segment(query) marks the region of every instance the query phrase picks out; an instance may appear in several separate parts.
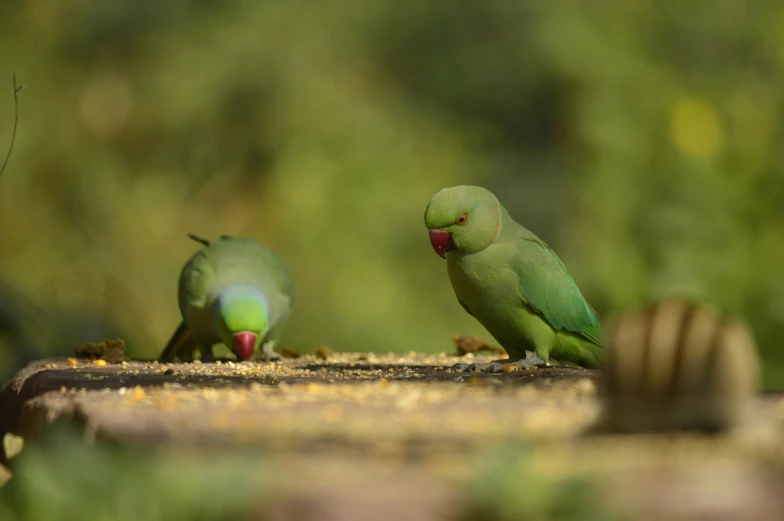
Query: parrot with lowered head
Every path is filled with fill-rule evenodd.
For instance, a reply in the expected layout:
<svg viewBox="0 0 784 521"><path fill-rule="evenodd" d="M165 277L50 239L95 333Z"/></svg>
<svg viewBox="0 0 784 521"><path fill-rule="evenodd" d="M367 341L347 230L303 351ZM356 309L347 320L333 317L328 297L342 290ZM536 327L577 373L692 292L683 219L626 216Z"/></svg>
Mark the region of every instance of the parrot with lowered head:
<svg viewBox="0 0 784 521"><path fill-rule="evenodd" d="M285 265L272 251L250 239L225 236L211 242L189 234L190 238L205 245L187 261L180 275L178 299L182 320L160 357L160 361L191 360L195 349L200 352L202 361L214 362L213 345L223 343L242 361L248 361L261 345L264 361L277 360L281 358L274 350L294 302L294 289L292 279Z"/></svg>
<svg viewBox="0 0 784 521"><path fill-rule="evenodd" d="M475 186L458 186L444 189L433 196L425 211L425 224L429 231L431 245L440 256L446 259L449 278L459 303L487 329L508 353L509 359L483 364L458 364L457 368L488 372L501 372L509 362L520 369L549 364L550 360L592 368L602 367L604 339L597 315L584 298L573 279L555 253L540 238L513 220L491 191ZM533 352L526 359L526 351Z"/></svg>

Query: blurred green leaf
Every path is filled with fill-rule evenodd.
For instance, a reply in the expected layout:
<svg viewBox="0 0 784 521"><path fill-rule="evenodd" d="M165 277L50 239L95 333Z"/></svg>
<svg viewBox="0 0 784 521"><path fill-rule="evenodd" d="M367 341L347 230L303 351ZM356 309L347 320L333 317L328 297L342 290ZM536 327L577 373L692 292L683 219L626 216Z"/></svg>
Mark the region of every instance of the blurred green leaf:
<svg viewBox="0 0 784 521"><path fill-rule="evenodd" d="M26 445L24 451L14 461L14 476L6 486L0 489L0 519L11 521L20 521L46 519L54 521L157 520L209 521L229 518L236 519L246 516L263 501L264 479L262 460L251 453L216 453L208 460L188 453L102 445L91 447L85 444L73 429L59 431L48 437L45 445Z"/></svg>

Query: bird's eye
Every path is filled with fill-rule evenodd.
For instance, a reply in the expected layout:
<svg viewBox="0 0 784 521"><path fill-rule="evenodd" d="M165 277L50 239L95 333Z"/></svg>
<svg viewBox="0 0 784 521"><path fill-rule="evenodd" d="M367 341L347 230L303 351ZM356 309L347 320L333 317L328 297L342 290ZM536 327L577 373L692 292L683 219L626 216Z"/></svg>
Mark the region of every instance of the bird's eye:
<svg viewBox="0 0 784 521"><path fill-rule="evenodd" d="M461 213L459 217L456 220L456 224L461 225L465 224L467 221L467 215L464 211L464 213Z"/></svg>

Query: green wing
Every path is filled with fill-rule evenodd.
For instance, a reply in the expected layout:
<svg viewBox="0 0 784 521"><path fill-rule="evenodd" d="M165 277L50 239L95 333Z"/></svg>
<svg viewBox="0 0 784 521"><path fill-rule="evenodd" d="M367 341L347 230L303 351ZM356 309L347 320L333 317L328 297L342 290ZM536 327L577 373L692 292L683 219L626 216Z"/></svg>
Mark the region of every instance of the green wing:
<svg viewBox="0 0 784 521"><path fill-rule="evenodd" d="M600 346L604 346L603 334L596 314L585 300L575 282L555 253L542 241L532 234L518 239L516 256L511 269L517 274L523 300L536 312L543 316L555 330L566 330L580 335L589 341Z"/></svg>

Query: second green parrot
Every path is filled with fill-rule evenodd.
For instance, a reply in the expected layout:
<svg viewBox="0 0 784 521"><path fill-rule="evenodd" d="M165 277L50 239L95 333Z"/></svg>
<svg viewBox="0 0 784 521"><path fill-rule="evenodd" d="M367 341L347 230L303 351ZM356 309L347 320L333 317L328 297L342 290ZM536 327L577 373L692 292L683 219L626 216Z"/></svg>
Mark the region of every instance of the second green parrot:
<svg viewBox="0 0 784 521"><path fill-rule="evenodd" d="M223 236L218 240L210 242L191 235L190 237L204 245L185 265L180 275L178 301L183 320L161 355L160 361L192 360L194 350L199 350L203 361L213 361L213 345L221 342L232 350L240 361L248 361L261 345L265 361L281 358L273 351L294 303L294 289L291 277L284 264L272 251L250 239Z"/></svg>
<svg viewBox="0 0 784 521"><path fill-rule="evenodd" d="M431 245L440 256L446 259L449 278L460 305L488 330L508 353L509 359L482 365L474 364L468 369L499 373L509 362L521 368L546 364L551 360L597 369L602 364L604 339L597 315L584 298L573 279L555 253L540 238L513 220L491 191L475 186L458 186L441 190L430 200L425 213L425 224L429 231ZM534 353L526 359L526 350Z"/></svg>

